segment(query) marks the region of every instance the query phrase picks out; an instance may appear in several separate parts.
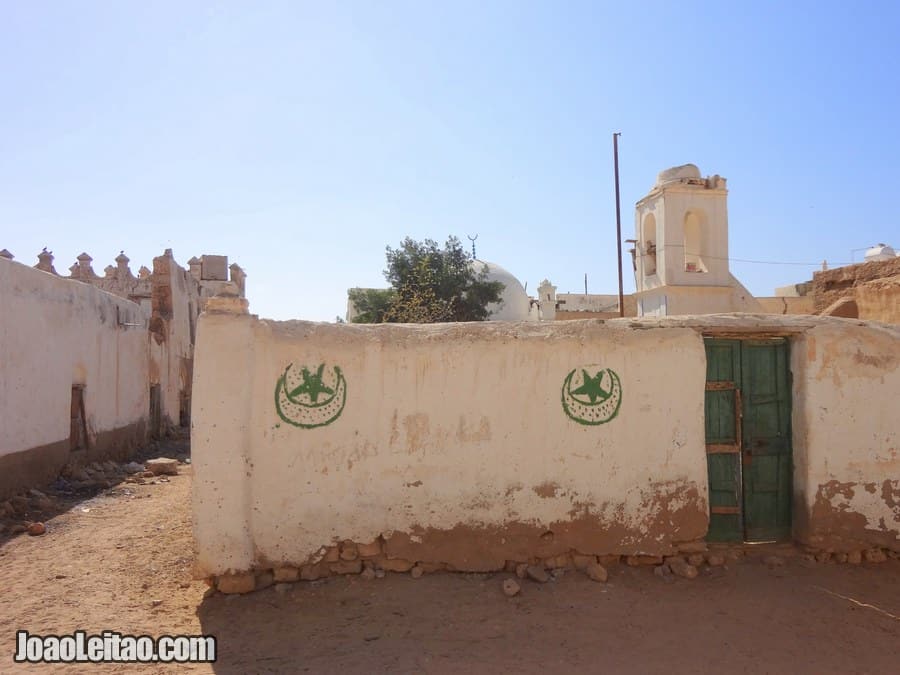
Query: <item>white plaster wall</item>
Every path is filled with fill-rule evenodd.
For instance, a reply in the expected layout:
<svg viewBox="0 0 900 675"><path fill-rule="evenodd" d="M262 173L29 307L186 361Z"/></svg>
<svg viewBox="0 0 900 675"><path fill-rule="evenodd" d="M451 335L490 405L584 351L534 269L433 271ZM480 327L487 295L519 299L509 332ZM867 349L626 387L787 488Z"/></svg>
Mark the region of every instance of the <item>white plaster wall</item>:
<svg viewBox="0 0 900 675"><path fill-rule="evenodd" d="M92 435L138 423L146 418L149 403L147 386L148 364L146 322L139 306L87 284L46 273L6 259L0 259L0 420L0 456L69 439L72 384L85 384L84 397L88 429ZM118 322L141 324L137 327L121 327Z"/></svg>
<svg viewBox="0 0 900 675"><path fill-rule="evenodd" d="M200 571L208 575L246 569L259 560L301 563L325 545L344 539L364 542L417 528L488 527L513 522L537 525L568 519L584 507L613 526L640 528L659 514L659 501L673 484L695 489L701 512L705 510L707 487L703 416L705 357L701 335L688 328L634 330L579 321L537 324L484 323L426 326L364 326L258 321L254 317L207 313L201 316L195 365L193 422L194 512ZM275 412L275 385L288 363L315 367L322 362L342 368L349 389L343 415L328 426L305 430L285 424ZM591 364L613 369L621 378L623 394L618 416L602 426L583 426L568 418L560 405L563 380L571 370ZM702 532L681 533L688 538L703 536Z"/></svg>
<svg viewBox="0 0 900 675"><path fill-rule="evenodd" d="M792 370L795 382L793 413L796 491L801 495L814 536L835 536L844 541L868 541L900 549L900 380L900 329L872 323L862 324L852 320L832 319L811 329L792 345ZM838 520L815 522L823 514L815 503L823 497ZM842 524L852 529L833 529Z"/></svg>

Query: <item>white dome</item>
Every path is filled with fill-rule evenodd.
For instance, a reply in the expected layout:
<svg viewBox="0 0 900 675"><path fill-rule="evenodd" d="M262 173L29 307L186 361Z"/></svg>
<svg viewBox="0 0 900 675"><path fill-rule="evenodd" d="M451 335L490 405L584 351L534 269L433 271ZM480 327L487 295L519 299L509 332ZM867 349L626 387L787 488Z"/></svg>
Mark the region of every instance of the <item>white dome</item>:
<svg viewBox="0 0 900 675"><path fill-rule="evenodd" d="M515 276L501 266L494 263L480 260L476 260L471 263L476 273L480 273L483 265L487 265L487 281L499 281L505 285L501 295L502 302L499 306L494 303L488 306L490 313L489 320L504 321L517 321L530 320L530 301L523 286Z"/></svg>
<svg viewBox="0 0 900 675"><path fill-rule="evenodd" d="M879 244L868 249L865 255L865 261L876 261L893 259L897 255L892 247L884 244Z"/></svg>

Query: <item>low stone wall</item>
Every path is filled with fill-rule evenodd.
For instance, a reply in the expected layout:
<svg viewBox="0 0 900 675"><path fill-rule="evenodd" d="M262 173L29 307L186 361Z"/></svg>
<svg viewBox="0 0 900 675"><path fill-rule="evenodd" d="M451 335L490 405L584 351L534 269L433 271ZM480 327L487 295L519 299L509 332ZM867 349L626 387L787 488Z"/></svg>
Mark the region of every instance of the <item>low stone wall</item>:
<svg viewBox="0 0 900 675"><path fill-rule="evenodd" d="M301 579L366 570L493 571L528 564L551 568L608 556L644 556L649 560L702 549L709 516L704 415L706 362L703 335L762 339L779 334L790 338L793 381L795 537L817 550L847 552L882 548L900 550L900 509L896 509L900 423L893 412L900 389L900 330L836 319L736 315L636 320L366 326L263 321L244 313L238 299L218 299L200 319L194 386L194 511L199 573L245 589L293 575ZM858 486L846 501L837 500L849 480Z"/></svg>
<svg viewBox="0 0 900 675"><path fill-rule="evenodd" d="M383 543L383 557L470 571L502 569L507 562L570 554L664 554L705 535L707 515L703 413L704 350L701 336L686 328L635 330L594 322L448 324L427 326L363 326L261 321L253 317L208 312L201 317L195 373L193 448L196 476L194 505L200 569L206 574L315 563L335 542ZM309 398L317 390L318 408Z"/></svg>

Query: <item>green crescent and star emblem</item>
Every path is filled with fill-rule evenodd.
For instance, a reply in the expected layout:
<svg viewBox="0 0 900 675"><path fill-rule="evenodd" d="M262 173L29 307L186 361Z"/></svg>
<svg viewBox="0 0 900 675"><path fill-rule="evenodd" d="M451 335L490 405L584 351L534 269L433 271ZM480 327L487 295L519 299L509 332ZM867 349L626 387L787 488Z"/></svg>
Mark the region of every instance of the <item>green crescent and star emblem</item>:
<svg viewBox="0 0 900 675"><path fill-rule="evenodd" d="M566 414L574 421L584 425L599 425L610 421L617 415L621 402L621 382L618 376L612 369L593 366L573 369L565 378L562 389L562 406Z"/></svg>
<svg viewBox="0 0 900 675"><path fill-rule="evenodd" d="M314 370L302 365L299 371L293 370L293 364L289 364L277 381L275 392L276 411L281 419L289 424L306 429L328 425L340 416L346 402L346 381L340 367L336 366L327 371L325 363L321 363Z"/></svg>

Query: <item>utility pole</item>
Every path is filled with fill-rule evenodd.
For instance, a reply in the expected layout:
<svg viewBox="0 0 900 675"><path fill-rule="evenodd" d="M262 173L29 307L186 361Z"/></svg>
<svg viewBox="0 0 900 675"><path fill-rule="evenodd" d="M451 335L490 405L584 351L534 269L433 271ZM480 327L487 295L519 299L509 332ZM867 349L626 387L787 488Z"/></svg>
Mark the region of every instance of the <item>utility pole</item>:
<svg viewBox="0 0 900 675"><path fill-rule="evenodd" d="M620 203L619 177L618 154L618 137L622 134L617 132L613 134L614 158L615 188L616 214L617 250L618 276L618 292L619 316L624 318L623 272L622 265L621 226Z"/></svg>

